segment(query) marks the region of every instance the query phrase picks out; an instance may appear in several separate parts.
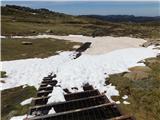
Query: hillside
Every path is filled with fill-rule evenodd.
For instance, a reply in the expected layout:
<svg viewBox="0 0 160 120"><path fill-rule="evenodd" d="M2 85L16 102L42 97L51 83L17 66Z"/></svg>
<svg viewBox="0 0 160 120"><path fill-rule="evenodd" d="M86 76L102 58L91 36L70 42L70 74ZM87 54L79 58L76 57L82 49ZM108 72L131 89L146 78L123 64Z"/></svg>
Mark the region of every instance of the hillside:
<svg viewBox="0 0 160 120"><path fill-rule="evenodd" d="M47 104L54 102L61 102L67 90L72 93L82 91L82 86L88 83L105 95L111 102L115 101L118 106L127 114L135 116L137 120L155 120L160 119L160 115L159 114L160 108L158 108L160 96L160 71L160 46L159 41L146 42L145 39L150 40L160 40L160 23L157 21L148 21L144 18L145 22L131 22L126 18L127 22L122 19L122 22L106 20L102 20L98 18L92 18L85 16L74 16L56 12L44 8L38 9L34 9L26 7L11 5L4 6L1 6L2 18L1 20L2 24L1 42L2 46L2 62L1 77L0 81L2 97L2 120L20 120L25 119L28 114L30 108L33 104L32 100L36 98L37 94L37 90L40 86L44 87L41 80L52 73L56 75L53 81L57 81L57 86L46 85L47 89L52 87L54 90L48 94ZM77 54L78 50L74 51L76 49L84 43L89 43L90 47L86 51ZM149 46L154 42L156 46ZM45 89L41 89L41 92L46 92ZM103 37L95 37L97 36L105 36ZM116 20L116 17L111 20Z"/></svg>
<svg viewBox="0 0 160 120"><path fill-rule="evenodd" d="M99 15L84 15L85 17L94 18L101 20L113 22L133 22L137 23L150 22L160 22L160 16L152 17L139 16L129 15L105 15L107 16Z"/></svg>
<svg viewBox="0 0 160 120"><path fill-rule="evenodd" d="M107 21L99 20L95 18L89 18L85 16L74 16L56 12L45 9L33 9L31 8L12 5L1 6L1 10L2 16L1 15L2 27L2 35L4 36L19 35L36 35L41 33L44 34L68 35L71 34L79 34L89 36L128 36L141 38L158 39L160 36L160 23L156 21L152 22L138 23L132 23L128 22L120 23L111 22Z"/></svg>

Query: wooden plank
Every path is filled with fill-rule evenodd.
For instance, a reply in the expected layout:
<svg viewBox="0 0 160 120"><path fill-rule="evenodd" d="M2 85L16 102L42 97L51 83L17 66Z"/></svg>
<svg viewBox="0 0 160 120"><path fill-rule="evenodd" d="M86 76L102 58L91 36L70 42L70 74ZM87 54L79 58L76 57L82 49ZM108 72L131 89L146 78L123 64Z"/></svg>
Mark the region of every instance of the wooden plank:
<svg viewBox="0 0 160 120"><path fill-rule="evenodd" d="M135 120L132 116L124 115L110 119L113 120Z"/></svg>
<svg viewBox="0 0 160 120"><path fill-rule="evenodd" d="M49 86L47 87L39 87L38 91L42 91L43 90L48 91L49 90L53 90L53 86Z"/></svg>
<svg viewBox="0 0 160 120"><path fill-rule="evenodd" d="M68 114L76 114L76 113L88 111L97 109L106 107L115 105L115 103L106 103L104 104L98 105L85 108L73 110L69 111L63 112L52 114L41 116L33 117L29 119L32 120L54 120L57 118L55 117L62 116Z"/></svg>
<svg viewBox="0 0 160 120"><path fill-rule="evenodd" d="M92 96L100 95L100 93L96 88L95 90L91 90L79 92L66 94L64 96L66 100L67 101L75 99L78 99Z"/></svg>
<svg viewBox="0 0 160 120"><path fill-rule="evenodd" d="M52 90L47 90L49 91L38 91L37 93L37 97L48 96L48 94L52 93Z"/></svg>
<svg viewBox="0 0 160 120"><path fill-rule="evenodd" d="M104 95L96 95L98 96L93 96L86 98L84 98L73 100L61 102L56 103L52 103L44 105L39 106L35 106L31 108L30 107L30 112L31 116L32 114L35 110L39 111L37 110L43 111L41 110L46 110L46 109L48 110L52 108L52 107L54 108L56 112L61 112L65 110L68 111L66 110L76 109L84 107L88 107L92 105L96 105L103 104L107 102L106 100L106 96ZM87 104L84 103L88 103L86 102L90 102L90 105L89 103ZM65 106L65 108L63 108L61 107ZM97 101L95 104L96 99Z"/></svg>
<svg viewBox="0 0 160 120"><path fill-rule="evenodd" d="M40 97L34 98L32 99L32 103L35 105L43 105L47 103L49 98L50 98L50 96L46 96L44 97Z"/></svg>

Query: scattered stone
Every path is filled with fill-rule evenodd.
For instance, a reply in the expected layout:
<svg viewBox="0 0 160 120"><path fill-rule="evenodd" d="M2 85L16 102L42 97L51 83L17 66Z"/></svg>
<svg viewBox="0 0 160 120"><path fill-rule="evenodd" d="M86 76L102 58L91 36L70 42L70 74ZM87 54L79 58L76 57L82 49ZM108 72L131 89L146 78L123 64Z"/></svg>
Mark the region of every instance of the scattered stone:
<svg viewBox="0 0 160 120"><path fill-rule="evenodd" d="M32 45L33 43L32 42L24 41L20 43L23 45Z"/></svg>
<svg viewBox="0 0 160 120"><path fill-rule="evenodd" d="M145 47L152 46L150 45L159 46L160 44L160 40L156 40L152 41L148 41L146 42L141 46Z"/></svg>
<svg viewBox="0 0 160 120"><path fill-rule="evenodd" d="M62 90L67 93L67 94L72 93L66 88Z"/></svg>
<svg viewBox="0 0 160 120"><path fill-rule="evenodd" d="M70 89L74 90L78 90L78 88L77 87L73 87Z"/></svg>
<svg viewBox="0 0 160 120"><path fill-rule="evenodd" d="M123 104L131 104L129 102L125 101L123 101Z"/></svg>
<svg viewBox="0 0 160 120"><path fill-rule="evenodd" d="M142 61L138 61L137 63L144 63L146 61L144 60L140 60Z"/></svg>
<svg viewBox="0 0 160 120"><path fill-rule="evenodd" d="M80 45L74 45L73 48L76 49L80 47Z"/></svg>
<svg viewBox="0 0 160 120"><path fill-rule="evenodd" d="M114 102L117 104L118 104L122 103L119 101Z"/></svg>
<svg viewBox="0 0 160 120"><path fill-rule="evenodd" d="M124 98L124 100L128 98L127 94L126 96L125 94L122 98L123 100Z"/></svg>
<svg viewBox="0 0 160 120"><path fill-rule="evenodd" d="M0 80L0 83L6 83L5 80Z"/></svg>
<svg viewBox="0 0 160 120"><path fill-rule="evenodd" d="M157 55L156 57L160 58L160 53L158 54Z"/></svg>
<svg viewBox="0 0 160 120"><path fill-rule="evenodd" d="M26 56L28 54L24 53L22 54L20 55L22 56Z"/></svg>
<svg viewBox="0 0 160 120"><path fill-rule="evenodd" d="M45 32L48 33L53 33L53 30L49 29Z"/></svg>
<svg viewBox="0 0 160 120"><path fill-rule="evenodd" d="M36 33L36 31L35 30L31 30L31 33Z"/></svg>

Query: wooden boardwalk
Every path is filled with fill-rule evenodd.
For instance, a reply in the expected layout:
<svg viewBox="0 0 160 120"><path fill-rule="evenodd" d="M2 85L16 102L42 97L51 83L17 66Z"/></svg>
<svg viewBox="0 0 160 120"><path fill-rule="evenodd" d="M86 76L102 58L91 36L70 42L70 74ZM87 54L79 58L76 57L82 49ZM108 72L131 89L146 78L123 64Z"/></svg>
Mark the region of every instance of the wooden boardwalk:
<svg viewBox="0 0 160 120"><path fill-rule="evenodd" d="M31 107L29 111L29 115L33 115L35 117L28 118L28 120L135 120L133 117L124 115L122 113L119 109L117 105L115 103L111 103L105 95L100 93L97 89L95 89L90 85L88 84L82 87L84 91L75 93L69 93L64 95L64 97L66 101L62 102L54 103L47 104L48 100L51 97L47 96L54 90L54 87L59 87L61 86L56 86L57 82L56 80L51 80L57 76L55 75L49 75L48 77L44 77L44 78L39 88L37 93L37 97L32 100L33 107ZM54 109L56 113L52 114L48 114L49 112L52 108Z"/></svg>

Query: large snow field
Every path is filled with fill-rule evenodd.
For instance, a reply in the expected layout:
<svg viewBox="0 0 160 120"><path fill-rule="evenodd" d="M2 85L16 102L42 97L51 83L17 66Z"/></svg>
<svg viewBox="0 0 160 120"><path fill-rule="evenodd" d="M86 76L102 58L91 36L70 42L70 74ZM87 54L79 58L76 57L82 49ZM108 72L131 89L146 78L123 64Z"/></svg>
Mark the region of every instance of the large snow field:
<svg viewBox="0 0 160 120"><path fill-rule="evenodd" d="M149 57L155 57L159 51L157 50L153 50L151 46L150 48L130 48L113 51L109 53L101 55L88 55L84 54L78 58L77 59L73 59L74 54L76 53L72 52L63 52L58 55L43 59L39 59L37 58L22 60L6 61L2 62L2 70L7 72L8 78L5 79L7 83L0 83L1 85L1 89L13 88L14 87L27 84L35 86L37 88L39 87L39 83L41 83L43 77L48 75L48 74L52 72L57 74L57 76L58 84L62 86L62 88L55 88L57 97L54 97L55 92L53 94L49 101L49 102L53 101L57 101L57 99L60 101L64 99L58 99L62 97L63 93L62 89L67 87L70 91L74 92L75 91L70 88L75 87L77 87L81 92L82 88L82 85L86 83L90 83L91 84L96 88L97 88L102 92L106 91L106 95L108 96L111 101L110 96L115 95L119 95L118 91L114 88L116 87L111 85L105 86L105 79L108 75L109 74L120 73L118 72L128 71L128 68L131 67L138 65L145 65L142 63L136 63L139 61Z"/></svg>
<svg viewBox="0 0 160 120"><path fill-rule="evenodd" d="M87 54L93 54L91 55L104 54L110 52L114 50L122 49L127 48L136 48L143 44L145 42L147 42L143 39L138 38L124 37L114 37L110 36L96 37L92 37L80 35L73 35L63 36L53 35L41 34L43 35L31 36L13 36L10 38L28 38L32 39L43 38L53 38L61 40L68 40L76 42L92 42L91 46L92 47L84 52ZM4 37L6 36L1 36Z"/></svg>
<svg viewBox="0 0 160 120"><path fill-rule="evenodd" d="M6 83L4 84L0 83L1 87L1 89L13 88L14 87L27 84L30 85L34 85L37 89L39 86L40 81L41 83L42 78L48 75L52 72L56 73L57 70L59 66L60 66L66 62L67 62L73 59L74 55L74 52L63 52L58 55L47 58L42 59L38 58L29 59L19 60L7 61L1 62L2 64L2 70L7 72L8 77L6 78L5 79Z"/></svg>
<svg viewBox="0 0 160 120"><path fill-rule="evenodd" d="M105 83L105 78L110 74L112 74L127 71L129 67L144 65L143 63L136 63L146 58L155 57L160 51L153 49L153 47L149 47L147 48L129 48L117 50L105 54L99 55L91 55L83 54L78 59L73 59L75 52L63 52L58 55L43 59L39 59L37 58L22 60L6 61L2 62L2 70L6 71L9 77L6 79L6 83L1 83L1 89L5 89L14 87L27 84L35 86L37 89L39 86L39 84L42 80L42 78L52 72L57 74L58 83L62 87L55 87L53 91L50 95L51 96L48 101L48 103L61 101L65 100L63 95L64 94L63 88L68 88L72 92L76 92L70 88L77 87L80 92L82 89L82 84L89 83L102 92L104 92L110 100L112 102L111 96L118 96L119 94L118 90L111 84L106 86ZM11 120L20 120L25 119L27 115L22 116L12 117ZM124 100L123 104L131 104ZM50 113L54 113L54 110L51 110ZM24 103L28 102L28 98ZM117 104L120 101L116 101Z"/></svg>

